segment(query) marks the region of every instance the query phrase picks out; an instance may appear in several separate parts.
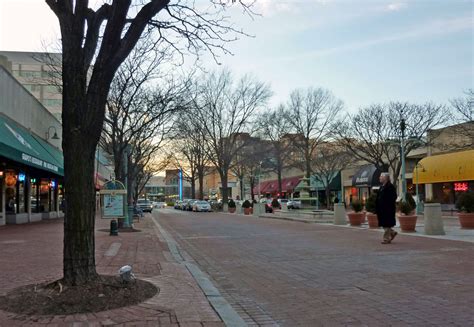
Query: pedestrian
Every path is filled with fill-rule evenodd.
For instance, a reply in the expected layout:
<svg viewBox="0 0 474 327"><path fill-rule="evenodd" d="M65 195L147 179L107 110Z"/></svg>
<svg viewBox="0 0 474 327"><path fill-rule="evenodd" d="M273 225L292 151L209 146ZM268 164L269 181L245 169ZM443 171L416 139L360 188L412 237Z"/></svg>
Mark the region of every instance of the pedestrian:
<svg viewBox="0 0 474 327"><path fill-rule="evenodd" d="M384 231L383 239L382 244L390 244L397 234L397 232L392 229L396 224L395 216L396 210L396 201L397 197L396 190L394 186L390 181L390 177L389 173L382 173L380 176L380 183L382 184L377 194L376 205L376 210L379 226L383 227Z"/></svg>
<svg viewBox="0 0 474 327"><path fill-rule="evenodd" d="M336 204L339 203L339 200L337 196L336 196L334 200L335 205Z"/></svg>

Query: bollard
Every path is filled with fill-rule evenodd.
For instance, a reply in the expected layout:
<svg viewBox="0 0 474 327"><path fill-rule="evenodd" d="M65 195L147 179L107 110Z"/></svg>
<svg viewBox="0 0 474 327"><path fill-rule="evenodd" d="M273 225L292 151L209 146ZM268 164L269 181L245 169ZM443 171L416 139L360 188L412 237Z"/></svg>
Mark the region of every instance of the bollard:
<svg viewBox="0 0 474 327"><path fill-rule="evenodd" d="M441 204L437 203L425 203L424 208L424 219L425 235L445 235L444 227L443 223L442 216Z"/></svg>
<svg viewBox="0 0 474 327"><path fill-rule="evenodd" d="M334 205L334 224L337 225L346 225L347 223L346 215L346 211L343 203L338 203Z"/></svg>
<svg viewBox="0 0 474 327"><path fill-rule="evenodd" d="M111 220L110 225L110 236L117 236L118 234L118 224L116 220Z"/></svg>

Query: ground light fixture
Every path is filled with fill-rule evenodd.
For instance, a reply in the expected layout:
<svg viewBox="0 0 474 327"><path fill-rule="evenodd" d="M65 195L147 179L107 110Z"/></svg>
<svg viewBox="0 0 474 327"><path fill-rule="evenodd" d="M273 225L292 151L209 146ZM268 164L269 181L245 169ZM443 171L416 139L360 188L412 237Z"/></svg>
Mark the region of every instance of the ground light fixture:
<svg viewBox="0 0 474 327"><path fill-rule="evenodd" d="M129 282L136 279L132 271L132 266L128 265L125 265L119 269L119 274L121 278L122 282Z"/></svg>
<svg viewBox="0 0 474 327"><path fill-rule="evenodd" d="M57 131L55 126L49 126L48 128L48 132L46 134L46 139L47 141L50 137L50 129L53 129L54 131L54 133L52 137L50 138L56 140L57 140L61 139L58 136Z"/></svg>

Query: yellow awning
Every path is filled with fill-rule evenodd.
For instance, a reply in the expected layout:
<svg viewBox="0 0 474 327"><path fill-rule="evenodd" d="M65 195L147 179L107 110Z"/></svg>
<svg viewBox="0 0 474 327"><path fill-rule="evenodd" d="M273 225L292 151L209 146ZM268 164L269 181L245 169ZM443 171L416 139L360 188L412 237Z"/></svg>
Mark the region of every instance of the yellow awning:
<svg viewBox="0 0 474 327"><path fill-rule="evenodd" d="M425 184L430 183L436 183L462 181L470 181L474 180L474 150L468 150L470 151L465 151L426 157L419 162L418 167L418 173L416 167L413 171L413 183Z"/></svg>

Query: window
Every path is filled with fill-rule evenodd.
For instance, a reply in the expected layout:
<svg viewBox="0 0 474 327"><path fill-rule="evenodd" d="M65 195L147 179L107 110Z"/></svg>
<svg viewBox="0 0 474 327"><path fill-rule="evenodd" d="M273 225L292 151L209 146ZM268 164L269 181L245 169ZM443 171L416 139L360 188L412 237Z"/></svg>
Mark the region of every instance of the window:
<svg viewBox="0 0 474 327"><path fill-rule="evenodd" d="M60 90L57 86L53 85L44 85L43 88L44 91L50 93L59 93L60 91Z"/></svg>
<svg viewBox="0 0 474 327"><path fill-rule="evenodd" d="M25 84L23 85L28 91L33 92L39 92L40 90L40 85L29 84Z"/></svg>
<svg viewBox="0 0 474 327"><path fill-rule="evenodd" d="M62 100L60 99L43 99L42 103L46 106L61 106L62 102Z"/></svg>
<svg viewBox="0 0 474 327"><path fill-rule="evenodd" d="M24 70L20 71L20 76L23 77L32 78L36 77L40 77L42 76L42 72L40 71L22 71Z"/></svg>

